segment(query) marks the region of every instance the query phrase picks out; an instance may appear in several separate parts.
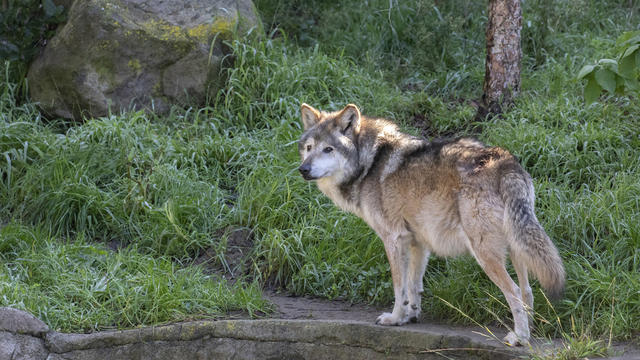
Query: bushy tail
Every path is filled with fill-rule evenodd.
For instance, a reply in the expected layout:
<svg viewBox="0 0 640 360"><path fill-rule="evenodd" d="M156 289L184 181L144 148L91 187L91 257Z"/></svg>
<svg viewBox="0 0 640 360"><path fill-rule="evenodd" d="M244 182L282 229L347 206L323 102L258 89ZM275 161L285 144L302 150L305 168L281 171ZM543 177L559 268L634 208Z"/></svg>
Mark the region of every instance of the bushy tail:
<svg viewBox="0 0 640 360"><path fill-rule="evenodd" d="M529 271L538 279L546 294L551 298L558 298L563 294L565 279L565 273L562 261L556 248L539 223L534 212L534 204L533 185L528 175L522 171L512 171L501 177L500 190L505 206L505 218L504 222L512 254L518 257L517 261L523 262Z"/></svg>

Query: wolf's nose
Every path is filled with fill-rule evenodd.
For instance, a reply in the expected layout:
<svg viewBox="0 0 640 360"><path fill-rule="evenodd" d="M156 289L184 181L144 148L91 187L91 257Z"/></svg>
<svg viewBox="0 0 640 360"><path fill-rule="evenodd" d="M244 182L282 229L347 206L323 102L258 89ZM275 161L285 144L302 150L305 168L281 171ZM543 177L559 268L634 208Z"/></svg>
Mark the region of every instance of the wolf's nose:
<svg viewBox="0 0 640 360"><path fill-rule="evenodd" d="M309 175L311 168L308 164L304 164L300 166L299 169L300 172L305 178L309 176Z"/></svg>

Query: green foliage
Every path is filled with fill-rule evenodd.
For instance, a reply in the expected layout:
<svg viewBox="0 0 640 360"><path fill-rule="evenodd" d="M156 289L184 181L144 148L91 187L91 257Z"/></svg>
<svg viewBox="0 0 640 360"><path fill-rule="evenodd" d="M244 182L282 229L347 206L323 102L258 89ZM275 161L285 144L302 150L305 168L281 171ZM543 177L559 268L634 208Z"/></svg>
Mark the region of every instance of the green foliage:
<svg viewBox="0 0 640 360"><path fill-rule="evenodd" d="M595 340L583 332L578 333L574 332L572 335L566 334L561 348L553 350L546 354L534 354L531 356L531 360L572 360L587 359L591 357L602 358L606 358L611 355L608 346L601 340Z"/></svg>
<svg viewBox="0 0 640 360"><path fill-rule="evenodd" d="M298 0L281 0L277 1L257 1L256 5L260 9L266 24L283 32L304 47L319 47L321 51L335 57L345 56L358 62L371 72L384 67L387 76L397 78L400 86L432 92L443 92L478 91L478 86L468 78L482 80L482 73L469 73L469 68L481 64L484 59L484 27L482 15L485 10L485 3L471 0L444 2L430 0L409 2L380 0L364 1L320 1L306 2L302 6ZM459 69L457 76L445 76L443 69ZM435 79L426 81L433 75Z"/></svg>
<svg viewBox="0 0 640 360"><path fill-rule="evenodd" d="M549 62L557 61L567 54L574 54L579 51L588 58L605 49L610 45L609 37L613 34L621 32L625 29L637 27L637 18L640 8L638 3L634 1L621 2L578 0L569 2L563 1L536 1L522 1L523 15L523 26L521 37L524 57L522 62L528 66L537 67Z"/></svg>
<svg viewBox="0 0 640 360"><path fill-rule="evenodd" d="M0 14L0 59L14 62L12 81L19 83L26 73L27 66L49 38L53 36L56 26L66 19L63 6L54 4L52 0L9 0L2 2Z"/></svg>
<svg viewBox="0 0 640 360"><path fill-rule="evenodd" d="M233 310L243 310L251 314L269 309L269 305L261 298L258 284L241 282L232 286L222 279L206 274L201 267L181 267L165 258L159 258L142 254L134 247L113 252L102 245L88 242L81 237L73 241L64 241L39 228L10 223L0 228L0 289L2 305L31 311L57 331L91 332L100 329L132 327L141 325L183 320L194 316L210 318L219 316Z"/></svg>
<svg viewBox="0 0 640 360"><path fill-rule="evenodd" d="M619 70L621 74L627 78L633 79L635 75L637 81L638 73L638 69L640 69L640 31L625 32L617 39L616 46L620 55L619 58ZM637 83L634 89L637 89Z"/></svg>
<svg viewBox="0 0 640 360"><path fill-rule="evenodd" d="M587 83L584 90L584 95L586 103L591 103L597 100L601 93L605 91L610 94L625 94L640 93L640 84L637 79L640 79L640 31L624 32L616 41L616 51L618 55L616 59L601 59L594 65L585 65L578 74L578 79L586 79Z"/></svg>

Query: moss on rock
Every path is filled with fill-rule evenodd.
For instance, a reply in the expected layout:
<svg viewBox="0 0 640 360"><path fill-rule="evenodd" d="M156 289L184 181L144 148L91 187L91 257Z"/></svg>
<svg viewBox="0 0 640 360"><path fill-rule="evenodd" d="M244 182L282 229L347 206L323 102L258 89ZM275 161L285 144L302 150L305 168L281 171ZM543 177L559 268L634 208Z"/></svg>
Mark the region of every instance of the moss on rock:
<svg viewBox="0 0 640 360"><path fill-rule="evenodd" d="M31 85L31 96L48 114L80 120L80 114L97 117L106 115L109 111L133 106L137 108L153 108L158 112L168 111L171 104L199 106L223 81L220 68L226 65L222 63L228 49L222 46L222 40L242 38L241 29L247 29L246 19L253 19L251 27L261 27L257 14L250 0L235 1L236 9L230 9L228 1L188 0L187 4L170 2L157 4L125 0L87 0L75 3L69 14L69 20L49 44L42 55L32 65L28 75Z"/></svg>

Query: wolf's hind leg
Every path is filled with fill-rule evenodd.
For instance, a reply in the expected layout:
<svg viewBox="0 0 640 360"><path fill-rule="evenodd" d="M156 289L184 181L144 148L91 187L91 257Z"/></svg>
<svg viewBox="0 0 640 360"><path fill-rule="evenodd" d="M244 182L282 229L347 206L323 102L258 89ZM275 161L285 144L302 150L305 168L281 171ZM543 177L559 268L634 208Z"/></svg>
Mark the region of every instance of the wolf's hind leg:
<svg viewBox="0 0 640 360"><path fill-rule="evenodd" d="M504 255L500 252L479 246L473 246L474 255L480 265L488 276L500 289L503 293L511 309L514 321L514 331L510 331L504 339L505 342L510 345L523 345L527 344L530 336L528 322L528 318L524 308L520 290L506 270L504 262ZM490 241L487 238L483 241Z"/></svg>
<svg viewBox="0 0 640 360"><path fill-rule="evenodd" d="M531 320L533 313L533 296L531 288L528 279L528 274L526 264L522 260L517 257L517 253L511 249L510 254L511 261L513 265L517 275L519 285L521 290L522 298L526 306L526 309L529 314Z"/></svg>
<svg viewBox="0 0 640 360"><path fill-rule="evenodd" d="M415 322L419 320L421 311L421 295L423 292L423 279L426 267L429 259L430 253L424 244L415 239L413 239L410 244L409 249L409 264L407 284L409 292L408 317L410 322Z"/></svg>
<svg viewBox="0 0 640 360"><path fill-rule="evenodd" d="M403 234L391 234L382 238L390 267L394 291L394 305L392 313L384 313L376 319L376 324L385 325L402 325L408 323L408 315L407 311L409 302L407 282L408 262L408 249L411 238Z"/></svg>

